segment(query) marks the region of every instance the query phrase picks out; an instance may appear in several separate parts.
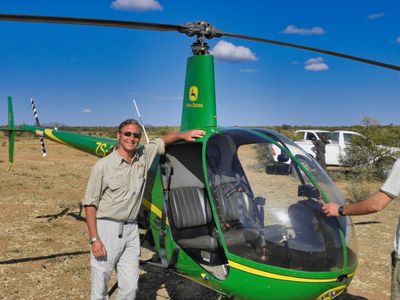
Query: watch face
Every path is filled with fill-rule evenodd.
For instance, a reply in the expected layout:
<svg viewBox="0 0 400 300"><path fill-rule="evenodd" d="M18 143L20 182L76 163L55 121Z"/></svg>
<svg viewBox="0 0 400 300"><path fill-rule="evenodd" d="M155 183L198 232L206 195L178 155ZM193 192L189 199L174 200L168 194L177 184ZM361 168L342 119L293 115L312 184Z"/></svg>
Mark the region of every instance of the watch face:
<svg viewBox="0 0 400 300"><path fill-rule="evenodd" d="M339 215L343 216L343 206L340 206L338 210Z"/></svg>

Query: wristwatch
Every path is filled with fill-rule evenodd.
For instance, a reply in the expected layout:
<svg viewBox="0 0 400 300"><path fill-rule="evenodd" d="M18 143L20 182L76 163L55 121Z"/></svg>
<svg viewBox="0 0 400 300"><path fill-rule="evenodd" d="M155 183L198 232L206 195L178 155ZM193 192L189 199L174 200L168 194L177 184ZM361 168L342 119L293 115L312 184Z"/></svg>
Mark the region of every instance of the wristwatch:
<svg viewBox="0 0 400 300"><path fill-rule="evenodd" d="M101 240L96 236L89 239L89 244L91 245L96 241Z"/></svg>
<svg viewBox="0 0 400 300"><path fill-rule="evenodd" d="M344 206L343 205L338 208L338 213L340 216L344 216L344 211L343 213Z"/></svg>

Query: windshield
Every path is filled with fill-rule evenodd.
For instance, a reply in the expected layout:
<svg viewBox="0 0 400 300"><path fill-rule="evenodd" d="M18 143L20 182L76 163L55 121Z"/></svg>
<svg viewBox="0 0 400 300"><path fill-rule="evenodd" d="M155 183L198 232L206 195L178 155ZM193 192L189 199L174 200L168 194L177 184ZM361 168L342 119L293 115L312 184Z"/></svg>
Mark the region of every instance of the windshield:
<svg viewBox="0 0 400 300"><path fill-rule="evenodd" d="M282 136L276 137L265 131L257 131L265 136L261 137L250 131L240 130L230 130L214 136L209 139L206 150L207 172L213 200L218 213L222 234L229 252L260 263L291 269L310 271L329 271L342 269L344 261L343 245L340 232L344 232L348 248L348 262L351 266L355 264L353 226L350 220L344 217L336 218L328 218L322 213L320 201L324 192L328 200L339 203L343 202L335 186L315 160L300 148ZM304 167L298 166L299 161Z"/></svg>

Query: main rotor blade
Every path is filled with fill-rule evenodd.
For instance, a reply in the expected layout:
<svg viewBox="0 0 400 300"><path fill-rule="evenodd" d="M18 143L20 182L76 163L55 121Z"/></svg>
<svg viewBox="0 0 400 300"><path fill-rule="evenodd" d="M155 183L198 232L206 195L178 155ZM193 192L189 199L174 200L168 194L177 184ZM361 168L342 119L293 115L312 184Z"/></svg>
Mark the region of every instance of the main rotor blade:
<svg viewBox="0 0 400 300"><path fill-rule="evenodd" d="M79 25L98 26L122 28L143 30L166 31L174 31L187 34L189 36L197 35L199 37L204 35L207 38L219 37L223 36L240 39L287 47L309 51L347 59L360 62L385 68L400 71L400 66L380 62L354 56L337 52L282 42L260 38L228 33L223 33L217 30L213 33L212 27L201 27L192 28L192 24L181 25L162 24L126 21L106 20L97 19L77 18L55 17L42 16L14 15L0 14L0 21L14 21L21 22L44 23L69 24Z"/></svg>
<svg viewBox="0 0 400 300"><path fill-rule="evenodd" d="M134 22L128 21L106 20L97 19L77 18L58 17L40 16L18 15L12 15L0 14L0 21L14 21L21 22L44 23L67 24L97 26L112 27L132 29L146 30L165 31L175 31L180 32L184 27L179 25L159 24L154 23Z"/></svg>
<svg viewBox="0 0 400 300"><path fill-rule="evenodd" d="M241 35L228 33L221 33L223 36L240 39L259 42L276 45L282 46L309 51L330 55L360 62L381 67L398 71L400 71L400 66L393 65L371 60L358 57L337 52L315 48L288 43L260 38Z"/></svg>

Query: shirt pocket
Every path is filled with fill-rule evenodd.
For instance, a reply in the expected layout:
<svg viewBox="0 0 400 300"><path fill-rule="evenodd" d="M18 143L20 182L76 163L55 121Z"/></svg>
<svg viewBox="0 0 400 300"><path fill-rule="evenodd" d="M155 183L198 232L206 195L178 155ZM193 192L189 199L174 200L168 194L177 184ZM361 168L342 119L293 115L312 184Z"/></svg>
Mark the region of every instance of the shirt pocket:
<svg viewBox="0 0 400 300"><path fill-rule="evenodd" d="M126 197L128 190L128 180L125 178L117 178L110 180L110 181L108 185L111 195L111 201L115 203L123 201Z"/></svg>
<svg viewBox="0 0 400 300"><path fill-rule="evenodd" d="M139 163L136 168L134 176L135 176L136 174L137 178L142 179L145 177L146 169L146 165L143 163Z"/></svg>

